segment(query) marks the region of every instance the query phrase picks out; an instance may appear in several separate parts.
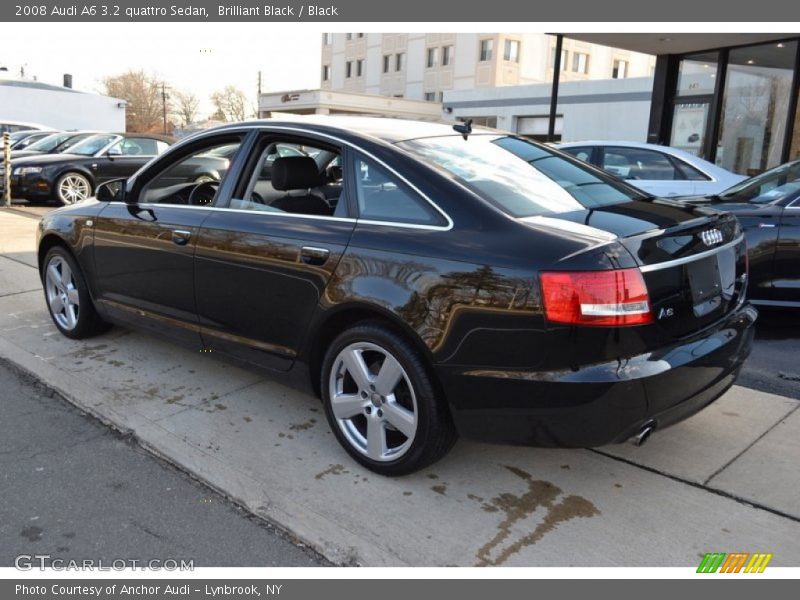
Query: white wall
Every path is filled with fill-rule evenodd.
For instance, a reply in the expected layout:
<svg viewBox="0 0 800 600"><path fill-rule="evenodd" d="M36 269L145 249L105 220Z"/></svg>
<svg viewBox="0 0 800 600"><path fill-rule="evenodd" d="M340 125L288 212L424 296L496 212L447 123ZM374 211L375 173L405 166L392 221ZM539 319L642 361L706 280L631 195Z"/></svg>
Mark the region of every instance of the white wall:
<svg viewBox="0 0 800 600"><path fill-rule="evenodd" d="M562 141L575 141L591 139L608 139L646 142L650 108L649 96L653 83L651 78L616 79L565 82L560 85L557 113L563 118ZM498 117L498 129L517 131L517 119L524 117L539 117L549 115L550 83L532 85L489 88L445 92L443 106L453 108L452 117ZM590 101L580 101L582 97L590 97ZM631 101L632 96L640 98ZM470 106L460 104L470 102Z"/></svg>
<svg viewBox="0 0 800 600"><path fill-rule="evenodd" d="M80 129L91 129L104 131L125 132L125 109L118 107L119 99L98 95L58 89L44 89L8 84L0 81L0 120L33 122L57 129L69 130Z"/></svg>

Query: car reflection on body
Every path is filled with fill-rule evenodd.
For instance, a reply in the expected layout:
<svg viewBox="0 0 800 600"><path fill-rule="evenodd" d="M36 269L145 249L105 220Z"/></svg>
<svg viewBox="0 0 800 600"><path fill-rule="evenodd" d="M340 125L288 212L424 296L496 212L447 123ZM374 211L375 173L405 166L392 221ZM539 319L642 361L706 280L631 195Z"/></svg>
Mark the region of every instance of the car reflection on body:
<svg viewBox="0 0 800 600"><path fill-rule="evenodd" d="M186 345L234 358L320 395L334 436L354 459L375 472L395 476L419 469L443 456L459 435L495 442L564 447L595 446L647 436L702 409L731 387L751 346L756 311L746 302L746 250L741 228L733 216L708 208L650 199L618 179L555 149L495 131L388 119L329 117L231 124L184 139L128 179L98 188L98 197L45 214L39 227L38 258L47 304L55 326L67 337L84 338L102 331L111 323L140 327ZM191 168L180 182L172 174L234 146L220 179L197 181Z"/></svg>

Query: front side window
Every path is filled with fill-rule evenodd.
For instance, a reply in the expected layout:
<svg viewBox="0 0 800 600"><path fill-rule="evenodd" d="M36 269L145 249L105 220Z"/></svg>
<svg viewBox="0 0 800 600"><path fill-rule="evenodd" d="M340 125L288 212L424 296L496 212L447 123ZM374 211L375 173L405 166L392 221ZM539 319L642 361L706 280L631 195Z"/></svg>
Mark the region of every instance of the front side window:
<svg viewBox="0 0 800 600"><path fill-rule="evenodd" d="M192 205L199 206L213 204L217 192L229 169L231 163L241 143L237 138L228 138L224 140L211 141L162 169L156 176L145 185L140 193L140 202L150 204Z"/></svg>
<svg viewBox="0 0 800 600"><path fill-rule="evenodd" d="M605 147L602 167L607 171L624 179L641 180L669 180L684 179L667 156L660 152L639 148Z"/></svg>
<svg viewBox="0 0 800 600"><path fill-rule="evenodd" d="M159 150L158 140L151 138L125 138L114 145L110 150L118 149L121 156L156 156L164 150ZM168 147L162 141L162 149Z"/></svg>
<svg viewBox="0 0 800 600"><path fill-rule="evenodd" d="M357 158L355 162L356 194L360 219L411 224L434 225L443 225L444 221L437 211L424 199L404 184L386 169L375 162L366 158Z"/></svg>
<svg viewBox="0 0 800 600"><path fill-rule="evenodd" d="M92 156L115 140L118 136L111 134L100 134L91 136L74 145L69 146L69 153L87 156Z"/></svg>
<svg viewBox="0 0 800 600"><path fill-rule="evenodd" d="M573 147L561 148L561 150L568 153L582 161L587 162L591 162L592 153L593 151L592 147L585 146L583 147Z"/></svg>
<svg viewBox="0 0 800 600"><path fill-rule="evenodd" d="M517 137L473 134L466 141L460 136L445 136L402 141L399 146L415 154L422 159L454 175L465 185L487 201L513 217L520 218L569 212L621 203L646 197L644 195L610 177L556 153L548 148Z"/></svg>

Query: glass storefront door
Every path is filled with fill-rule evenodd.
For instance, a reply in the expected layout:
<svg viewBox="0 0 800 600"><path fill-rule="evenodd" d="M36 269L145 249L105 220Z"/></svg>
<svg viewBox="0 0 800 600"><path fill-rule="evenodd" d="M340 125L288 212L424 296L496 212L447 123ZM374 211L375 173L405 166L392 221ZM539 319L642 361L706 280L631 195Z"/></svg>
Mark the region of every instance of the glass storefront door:
<svg viewBox="0 0 800 600"><path fill-rule="evenodd" d="M726 169L741 174L751 176L781 164L784 142L789 124L789 107L797 48L797 42L783 42L732 49L729 54L723 99L719 138L716 151L716 163Z"/></svg>

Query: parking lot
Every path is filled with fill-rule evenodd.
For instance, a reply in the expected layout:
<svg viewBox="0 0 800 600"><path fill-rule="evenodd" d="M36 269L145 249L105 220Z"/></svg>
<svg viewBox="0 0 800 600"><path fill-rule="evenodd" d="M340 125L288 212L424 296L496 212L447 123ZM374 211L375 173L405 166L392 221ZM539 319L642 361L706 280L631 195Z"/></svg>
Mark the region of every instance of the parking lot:
<svg viewBox="0 0 800 600"><path fill-rule="evenodd" d="M0 212L0 357L29 372L77 406L113 428L129 433L145 448L211 485L255 514L283 528L337 564L373 566L570 566L695 566L707 551L771 552L775 566L800 565L800 476L796 464L800 451L800 365L800 318L788 312L763 313L754 351L739 382L722 399L690 420L657 434L642 448L624 445L588 450L550 450L484 445L462 440L444 460L420 473L397 479L381 478L357 466L338 445L329 430L318 400L204 354L195 354L148 336L118 328L84 343L59 336L46 311L35 266L34 238L38 215L53 208L20 204Z"/></svg>

